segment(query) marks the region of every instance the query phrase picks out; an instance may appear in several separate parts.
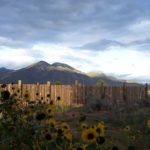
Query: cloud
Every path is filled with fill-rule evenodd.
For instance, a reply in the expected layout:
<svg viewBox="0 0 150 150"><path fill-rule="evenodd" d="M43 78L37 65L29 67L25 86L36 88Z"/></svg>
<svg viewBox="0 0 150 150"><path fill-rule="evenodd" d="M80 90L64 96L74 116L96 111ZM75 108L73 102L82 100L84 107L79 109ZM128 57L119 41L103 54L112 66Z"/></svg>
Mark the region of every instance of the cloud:
<svg viewBox="0 0 150 150"><path fill-rule="evenodd" d="M66 63L70 65L75 68L84 72L97 71L101 71L109 75L115 74L115 76L123 75L127 74L124 77L124 79L138 79L143 81L145 78L141 79L140 77L146 77L147 82L147 78L150 74L150 66L149 68L150 61L149 56L150 58L150 54L149 52L145 52L134 50L129 48L125 48L123 49L119 47L112 47L107 51L95 51L93 52L89 50L76 51L76 49L72 49L65 46L66 45L58 44L48 44L42 43L37 45L35 45L27 51L26 49L10 49L6 47L0 47L0 55L1 65L0 67L5 67L13 69L16 69L21 68L41 60L45 60L49 63L60 62ZM3 52L5 49L5 53Z"/></svg>
<svg viewBox="0 0 150 150"><path fill-rule="evenodd" d="M119 74L130 74L134 76L138 75L139 76L149 75L149 70L148 72L150 61L149 62L150 40L150 1L132 0L90 0L42 0L0 0L0 54L1 66L20 68L24 66L40 60L44 60L50 63L58 61L67 63L80 70L87 71L95 70L110 74L112 73Z"/></svg>
<svg viewBox="0 0 150 150"><path fill-rule="evenodd" d="M40 42L51 43L69 43L72 47L79 46L92 42L99 41L103 39L107 39L111 41L118 41L118 38L123 37L126 33L126 27L131 25L135 23L140 17L141 21L144 18L149 17L149 10L150 2L147 1L143 3L139 0L135 0L131 1L129 0L125 1L121 0L114 0L113 2L110 0L101 0L103 1L95 0L93 3L93 0L89 0L83 1L79 0L73 1L75 0L43 0L45 1L37 0L32 0L20 1L12 0L11 2L7 0L0 0L0 16L1 14L0 23L0 33L2 37L12 39L17 44L11 45L8 43L11 46L26 47L26 45L33 45ZM7 44L5 42L5 47Z"/></svg>
<svg viewBox="0 0 150 150"><path fill-rule="evenodd" d="M118 73L117 77L122 78L126 78L130 76L132 74L121 74L119 75ZM114 75L113 73L112 75ZM115 76L116 76L116 75L115 74Z"/></svg>
<svg viewBox="0 0 150 150"><path fill-rule="evenodd" d="M10 48L12 49L5 47L0 47L0 58L1 62L0 67L6 67L12 69L17 69L23 67L24 67L29 64L33 62L34 60L35 62L35 58L31 56L30 55L27 50L23 49L14 49ZM4 51L6 52L3 52Z"/></svg>
<svg viewBox="0 0 150 150"><path fill-rule="evenodd" d="M120 42L116 41L115 41L104 39L102 39L102 40L91 43L88 43L80 47L76 47L74 48L81 49L95 50L99 51L104 50L109 50L107 49L113 46L119 46L123 47L126 45Z"/></svg>
<svg viewBox="0 0 150 150"><path fill-rule="evenodd" d="M126 43L125 41L125 43L118 41L114 41L106 39L103 39L99 41L88 43L87 43L83 45L78 47L73 47L76 49L80 49L80 50L84 49L98 51L103 51L108 50L112 47L119 47L125 49L123 48L128 48L132 47L137 50L143 50L145 51L150 50L150 40L149 38L147 39L137 40L133 40L133 41Z"/></svg>

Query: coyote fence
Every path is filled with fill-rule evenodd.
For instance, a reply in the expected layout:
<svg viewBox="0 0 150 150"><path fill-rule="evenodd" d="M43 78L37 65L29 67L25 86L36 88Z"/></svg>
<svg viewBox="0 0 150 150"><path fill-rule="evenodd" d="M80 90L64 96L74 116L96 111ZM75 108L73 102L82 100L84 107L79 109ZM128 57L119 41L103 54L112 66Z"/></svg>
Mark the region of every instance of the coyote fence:
<svg viewBox="0 0 150 150"><path fill-rule="evenodd" d="M16 94L18 98L22 99L23 100L27 98L30 100L38 102L39 101L45 102L49 102L52 100L57 104L68 105L66 106L75 104L84 105L89 101L91 101L94 99L104 99L108 100L106 101L113 104L118 103L125 102L129 103L140 102L144 99L148 98L148 85L146 84L142 86L134 87L127 87L125 83L124 83L122 87L118 87L104 86L103 84L100 86L86 86L81 84L76 81L74 85L54 85L49 82L51 81L49 81L45 84L38 84L40 83L34 84L22 84L21 79L20 81L19 79L18 84L7 84L5 88L4 87L0 85L0 92L3 90L7 90L12 94Z"/></svg>

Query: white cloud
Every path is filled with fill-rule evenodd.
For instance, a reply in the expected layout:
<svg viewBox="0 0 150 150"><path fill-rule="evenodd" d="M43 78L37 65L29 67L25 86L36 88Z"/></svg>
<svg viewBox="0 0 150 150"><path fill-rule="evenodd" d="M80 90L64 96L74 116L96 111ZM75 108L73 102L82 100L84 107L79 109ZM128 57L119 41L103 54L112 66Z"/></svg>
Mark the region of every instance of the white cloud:
<svg viewBox="0 0 150 150"><path fill-rule="evenodd" d="M99 64L101 64L101 70L107 73L125 74L132 74L134 77L143 75L150 74L150 65L149 67L150 61L146 55L142 52L130 49L125 49L114 47L109 51L99 53L101 54L101 55L99 59Z"/></svg>
<svg viewBox="0 0 150 150"><path fill-rule="evenodd" d="M106 51L93 52L87 50L79 51L69 48L64 44L46 44L43 43L35 45L29 50L31 51L24 49L16 49L6 48L2 50L4 51L0 51L0 55L1 65L5 65L9 68L17 68L34 63L37 61L43 60L49 62L49 63L60 62L66 63L80 70L85 72L94 71L101 71L108 74L112 74L112 73L117 75L124 74L130 74L129 78L136 78L141 79L139 78L143 77L147 78L150 74L150 61L149 56L150 58L150 53L146 52L142 52L132 49L131 47L129 48L124 49L120 47L114 46L116 47L111 47Z"/></svg>
<svg viewBox="0 0 150 150"><path fill-rule="evenodd" d="M36 59L33 57L31 57L26 49L14 49L6 47L0 47L0 53L1 67L7 67L11 69L16 69L26 65L27 64L33 63L32 62Z"/></svg>
<svg viewBox="0 0 150 150"><path fill-rule="evenodd" d="M138 32L137 31L141 32L139 31L143 31L143 29L146 30L144 29L149 30L150 30L150 20L139 20L139 21L134 24L133 24L130 26L129 27L130 30Z"/></svg>
<svg viewBox="0 0 150 150"><path fill-rule="evenodd" d="M10 39L5 37L0 36L0 45L3 45L8 44L14 42Z"/></svg>

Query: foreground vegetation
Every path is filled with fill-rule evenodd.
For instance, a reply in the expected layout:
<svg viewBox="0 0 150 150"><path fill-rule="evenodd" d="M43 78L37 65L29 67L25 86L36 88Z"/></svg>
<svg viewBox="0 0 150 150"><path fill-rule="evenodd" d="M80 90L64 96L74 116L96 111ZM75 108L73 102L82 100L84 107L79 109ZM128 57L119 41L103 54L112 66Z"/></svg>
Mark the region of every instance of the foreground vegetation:
<svg viewBox="0 0 150 150"><path fill-rule="evenodd" d="M131 105L127 104L122 104L110 105L106 103L105 99L94 100L92 99L86 106L82 107L65 107L60 105L56 105L52 99L48 104L42 101L34 102L29 100L27 95L25 95L24 100L19 99L16 94L10 95L9 91L2 91L0 101L1 101L0 108L0 149L5 150L9 149L18 150L77 150L150 150L150 100L148 99L144 100L140 103ZM61 97L57 97L57 104L61 103L62 100Z"/></svg>

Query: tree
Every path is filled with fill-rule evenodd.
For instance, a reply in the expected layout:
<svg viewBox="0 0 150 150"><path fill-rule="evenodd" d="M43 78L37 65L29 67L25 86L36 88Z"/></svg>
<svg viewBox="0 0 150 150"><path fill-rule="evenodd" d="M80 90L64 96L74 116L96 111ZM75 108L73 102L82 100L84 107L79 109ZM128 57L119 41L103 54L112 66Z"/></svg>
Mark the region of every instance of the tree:
<svg viewBox="0 0 150 150"><path fill-rule="evenodd" d="M99 80L96 84L96 86L100 86L98 87L104 86L108 86L108 83L104 82L106 81Z"/></svg>
<svg viewBox="0 0 150 150"><path fill-rule="evenodd" d="M55 85L61 85L62 84L61 81L55 81Z"/></svg>

